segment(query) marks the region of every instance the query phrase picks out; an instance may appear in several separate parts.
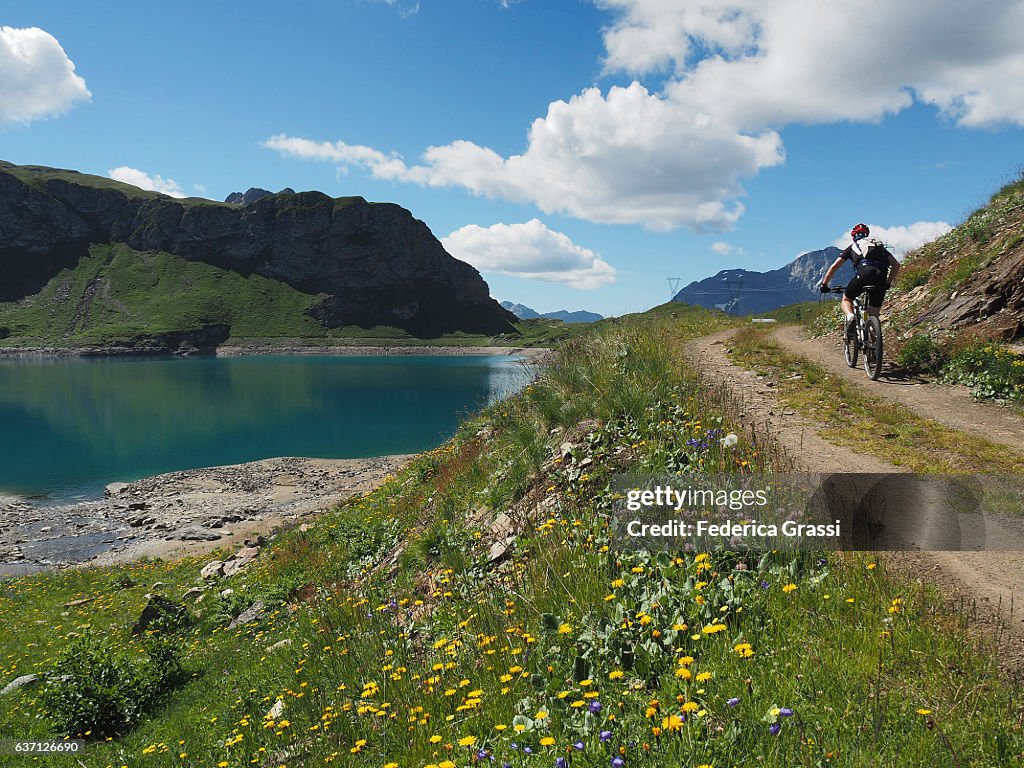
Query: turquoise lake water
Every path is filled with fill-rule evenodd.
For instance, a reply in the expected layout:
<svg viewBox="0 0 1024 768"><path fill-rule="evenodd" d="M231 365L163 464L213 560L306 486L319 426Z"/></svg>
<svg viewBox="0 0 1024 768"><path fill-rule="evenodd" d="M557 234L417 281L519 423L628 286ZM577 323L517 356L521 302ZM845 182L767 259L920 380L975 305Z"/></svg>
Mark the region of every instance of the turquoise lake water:
<svg viewBox="0 0 1024 768"><path fill-rule="evenodd" d="M233 358L0 360L0 492L44 496L55 499L99 496L107 482L127 481L174 470L236 463L278 456L353 458L417 452L434 447L453 434L462 417L523 387L531 373L518 359L505 356L397 356L393 357L259 356Z"/></svg>

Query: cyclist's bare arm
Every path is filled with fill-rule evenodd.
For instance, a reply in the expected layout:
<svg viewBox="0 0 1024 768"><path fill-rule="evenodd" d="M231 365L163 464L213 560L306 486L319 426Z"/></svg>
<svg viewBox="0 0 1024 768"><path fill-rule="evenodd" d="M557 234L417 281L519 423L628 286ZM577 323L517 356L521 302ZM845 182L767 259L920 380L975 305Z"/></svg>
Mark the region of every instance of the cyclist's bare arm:
<svg viewBox="0 0 1024 768"><path fill-rule="evenodd" d="M892 254L887 252L889 267L890 265L890 271L888 275L888 284L891 285L895 282L897 276L900 270L901 266L899 262Z"/></svg>
<svg viewBox="0 0 1024 768"><path fill-rule="evenodd" d="M834 275L842 265L845 260L841 257L839 257L830 266L822 280L821 284L827 286Z"/></svg>

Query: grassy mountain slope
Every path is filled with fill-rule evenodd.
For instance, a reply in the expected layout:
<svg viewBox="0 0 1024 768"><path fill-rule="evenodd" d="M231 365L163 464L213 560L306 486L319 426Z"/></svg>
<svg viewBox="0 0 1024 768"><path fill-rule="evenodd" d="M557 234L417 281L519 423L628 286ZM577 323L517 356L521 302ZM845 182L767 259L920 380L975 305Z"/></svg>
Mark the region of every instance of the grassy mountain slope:
<svg viewBox="0 0 1024 768"><path fill-rule="evenodd" d="M394 203L370 203L359 197L333 198L319 192L269 194L244 206L193 198L176 199L111 180L67 170L0 163L0 336L12 344L35 345L60 341L66 344L130 343L158 332L182 337L211 325L224 326L202 338L204 349L226 332L234 338L327 338L364 337L436 339L445 336L516 335L515 318L489 297L486 283L474 268L451 257L422 221ZM69 302L74 308L69 318L53 302ZM44 322L46 315L58 322L54 328Z"/></svg>
<svg viewBox="0 0 1024 768"><path fill-rule="evenodd" d="M246 276L201 262L190 261L162 252L138 252L123 244L93 246L74 268L61 271L41 291L18 302L0 303L0 346L51 346L68 347L100 345L223 324L230 326L231 341L251 339L310 341L321 343L373 342L410 343L546 345L573 334L572 329L555 320L522 321L516 324L517 333L494 338L471 334L449 334L434 340L419 339L399 328L350 326L328 329L305 313L320 296L304 293L286 284L254 274Z"/></svg>
<svg viewBox="0 0 1024 768"><path fill-rule="evenodd" d="M195 330L211 324L229 324L234 335L245 337L323 337L327 330L303 313L316 298L276 281L256 275L245 276L200 262L192 262L164 253L140 253L122 244L92 246L75 268L62 270L39 293L16 303L0 304L0 325L10 328L12 342L22 338L57 346L92 344L183 330Z"/></svg>
<svg viewBox="0 0 1024 768"><path fill-rule="evenodd" d="M25 738L90 731L85 755L49 758L50 765L213 766L428 766L454 768L481 763L516 766L819 766L1022 765L1024 709L1013 685L997 675L997 660L983 652L966 616L951 615L928 589L899 581L867 556L812 553L650 552L627 549L613 527L611 478L621 471L686 473L699 470L770 477L772 457L745 439L728 446L720 435L746 432L717 393L700 388L677 354L684 340L734 323L719 315L678 306L602 325L562 346L535 385L466 422L452 441L421 457L375 492L340 505L318 521L278 536L248 571L204 586L202 602L189 602L189 620L136 639L127 631L151 591L177 599L197 581L201 562L143 563L125 569L73 571L6 581L0 589L0 683L29 672L71 675L72 687L28 687L0 699L0 736ZM228 629L230 620L259 599L267 610L248 624Z"/></svg>
<svg viewBox="0 0 1024 768"><path fill-rule="evenodd" d="M1024 273L1024 182L1023 178L1006 185L993 195L988 203L947 234L907 255L895 294L887 301L890 321L901 332L926 332L943 341L963 337L981 340L1011 341L1024 334L1024 288L1019 277Z"/></svg>

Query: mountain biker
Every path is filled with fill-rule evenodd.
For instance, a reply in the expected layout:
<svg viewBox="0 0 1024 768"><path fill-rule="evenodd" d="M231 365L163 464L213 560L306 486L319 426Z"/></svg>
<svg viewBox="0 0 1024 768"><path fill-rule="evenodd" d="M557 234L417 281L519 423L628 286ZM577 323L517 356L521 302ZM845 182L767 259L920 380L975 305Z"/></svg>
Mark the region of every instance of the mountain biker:
<svg viewBox="0 0 1024 768"><path fill-rule="evenodd" d="M824 294L830 291L828 284L835 273L846 260L850 260L856 273L855 277L848 283L844 291L841 306L846 318L848 328L854 319L852 300L865 290L865 286L873 287L868 293L867 310L870 315L878 315L886 292L896 278L900 268L900 264L881 241L870 237L869 227L859 222L851 231L852 244L844 249L836 260L828 269L819 286L819 290Z"/></svg>

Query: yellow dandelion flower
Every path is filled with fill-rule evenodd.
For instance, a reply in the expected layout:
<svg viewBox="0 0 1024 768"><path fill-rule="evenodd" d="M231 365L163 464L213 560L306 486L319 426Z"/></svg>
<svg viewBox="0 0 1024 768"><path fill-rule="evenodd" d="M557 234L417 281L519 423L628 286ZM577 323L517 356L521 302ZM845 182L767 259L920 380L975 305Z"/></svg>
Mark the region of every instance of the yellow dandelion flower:
<svg viewBox="0 0 1024 768"><path fill-rule="evenodd" d="M684 721L680 716L673 714L663 719L662 724L662 728L666 731L677 731L682 728Z"/></svg>

